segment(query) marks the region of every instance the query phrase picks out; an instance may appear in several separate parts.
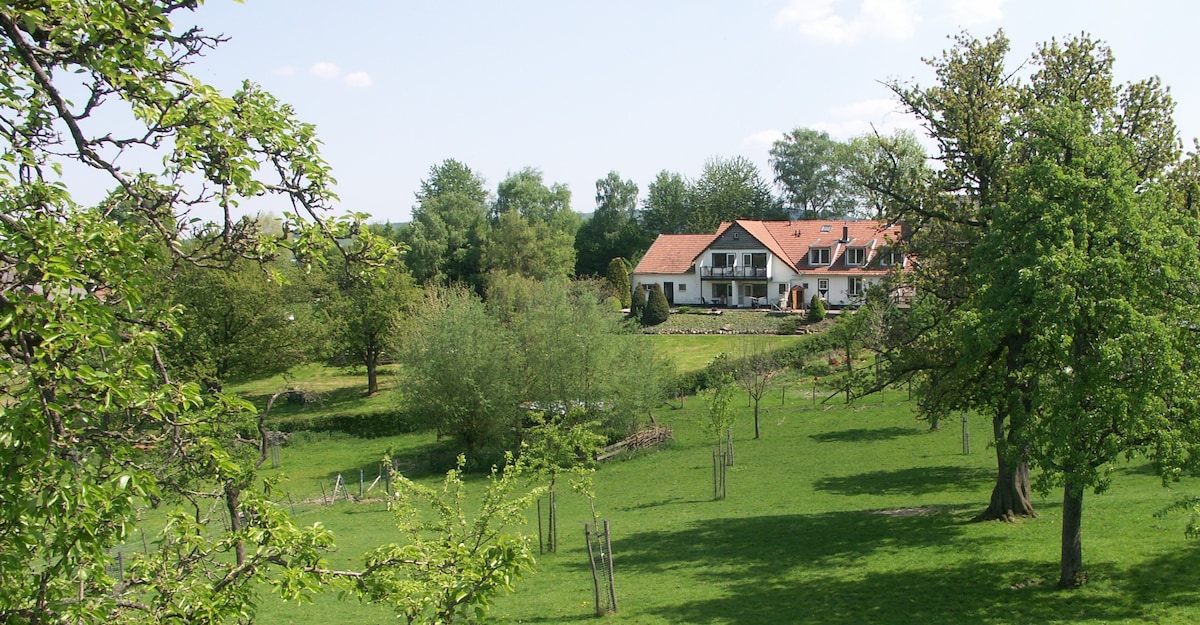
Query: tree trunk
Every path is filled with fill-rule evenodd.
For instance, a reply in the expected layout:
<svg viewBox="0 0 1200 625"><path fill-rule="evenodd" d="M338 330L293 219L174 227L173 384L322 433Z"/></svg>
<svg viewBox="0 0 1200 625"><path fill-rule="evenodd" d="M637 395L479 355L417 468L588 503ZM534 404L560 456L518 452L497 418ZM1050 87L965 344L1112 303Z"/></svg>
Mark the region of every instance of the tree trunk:
<svg viewBox="0 0 1200 625"><path fill-rule="evenodd" d="M1023 451L1015 464L1011 466L1003 445L997 444L997 478L988 507L974 518L978 521L989 520L1002 520L1013 522L1018 517L1037 517L1031 501L1031 493L1027 453ZM996 442L1004 440L1004 416L993 416L993 429ZM1016 442L1014 434L1011 430L1008 434L1008 443L1013 444L1022 444Z"/></svg>
<svg viewBox="0 0 1200 625"><path fill-rule="evenodd" d="M755 434L754 439L760 439L759 414L759 402L757 398L755 398L754 403L754 422Z"/></svg>
<svg viewBox="0 0 1200 625"><path fill-rule="evenodd" d="M1086 582L1087 575L1083 570L1082 557L1081 534L1082 505L1083 501L1083 488L1076 485L1068 478L1064 487L1061 553L1061 568L1060 579L1058 584L1060 588L1069 588L1079 586Z"/></svg>
<svg viewBox="0 0 1200 625"><path fill-rule="evenodd" d="M232 534L236 534L242 530L242 519L240 515L240 489L236 487L231 483L228 483L225 490L225 501L230 520L230 530ZM235 557L236 565L240 567L245 564L245 546L242 540L238 539L235 544Z"/></svg>
<svg viewBox="0 0 1200 625"><path fill-rule="evenodd" d="M368 396L375 396L378 392L377 368L378 360L378 354L370 354L364 359L366 365L368 381Z"/></svg>

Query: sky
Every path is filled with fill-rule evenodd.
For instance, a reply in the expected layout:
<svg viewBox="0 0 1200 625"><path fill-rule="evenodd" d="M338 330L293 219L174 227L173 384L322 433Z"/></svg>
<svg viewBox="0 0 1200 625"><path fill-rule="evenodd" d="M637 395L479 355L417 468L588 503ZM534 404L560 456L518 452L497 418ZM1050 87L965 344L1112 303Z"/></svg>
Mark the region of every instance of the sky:
<svg viewBox="0 0 1200 625"><path fill-rule="evenodd" d="M1107 43L1116 55L1115 76L1123 82L1159 75L1177 100L1176 120L1186 147L1200 134L1200 71L1196 71L1191 39L1200 20L1200 3L1187 0L707 0L508 1L294 0L209 0L192 16L204 30L231 38L192 69L199 78L228 91L251 79L294 107L298 118L315 124L337 181L341 209L370 213L375 221L409 221L415 193L433 166L453 157L483 177L490 192L510 173L530 166L542 170L546 183L565 183L572 191L572 209L586 214L595 208L595 182L614 171L645 189L663 169L698 178L707 159L743 156L757 164L765 180L772 179L767 150L783 133L801 127L822 130L841 141L873 129L886 133L914 125L896 105L884 83L893 80L929 85L933 76L922 59L938 56L960 31L982 38L1002 28L1011 40L1014 68L1041 42L1086 33Z"/></svg>

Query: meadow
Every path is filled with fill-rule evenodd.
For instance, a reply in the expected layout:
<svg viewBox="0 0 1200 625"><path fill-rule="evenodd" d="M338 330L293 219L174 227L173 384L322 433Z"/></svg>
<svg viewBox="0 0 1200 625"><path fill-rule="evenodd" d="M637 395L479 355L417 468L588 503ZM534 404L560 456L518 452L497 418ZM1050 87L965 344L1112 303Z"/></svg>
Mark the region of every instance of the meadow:
<svg viewBox="0 0 1200 625"><path fill-rule="evenodd" d="M1034 497L1040 517L1015 523L971 522L989 496L995 465L988 421L969 417L970 453L964 453L962 424L956 420L935 431L914 416L914 406L903 389L892 389L849 404L807 381L784 377L763 401L762 438L754 441L750 408L743 392L736 401L735 465L729 468L727 499L712 501L712 446L700 431L707 410L701 397L657 410L658 421L675 429L675 440L659 449L608 460L594 476L599 516L610 521L619 612L603 622L636 624L921 623L1192 623L1200 621L1200 546L1184 539L1184 515L1154 516L1179 496L1200 490L1192 478L1166 489L1145 463L1136 460L1115 466L1110 490L1085 497L1084 552L1090 583L1069 591L1056 590L1060 523L1059 491ZM336 434L297 435L282 451L279 469L298 523L320 523L334 531L339 548L327 558L332 568L359 568L363 551L397 537L378 486L363 500L321 505L321 495L340 472L356 496L360 469L368 485L378 472L378 460L389 447L402 457L401 467L429 482L440 479L430 471L449 452L428 433L365 440ZM583 523L592 520L586 499L568 492L559 496L560 549L538 556L537 571L519 583L516 592L495 601L492 617L504 623L581 623L594 621L592 581L583 538ZM306 606L265 599L259 614L259 623L387 623L396 620L386 608L343 599L330 591ZM532 511L527 526L515 529L536 537L537 527ZM695 348L664 343L664 353ZM706 349L729 351L719 341Z"/></svg>

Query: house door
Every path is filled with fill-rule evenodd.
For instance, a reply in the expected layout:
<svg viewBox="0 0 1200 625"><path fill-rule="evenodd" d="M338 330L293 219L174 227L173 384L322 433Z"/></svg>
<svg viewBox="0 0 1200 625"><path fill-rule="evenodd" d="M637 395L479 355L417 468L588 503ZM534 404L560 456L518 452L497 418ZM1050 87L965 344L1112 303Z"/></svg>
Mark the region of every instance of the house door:
<svg viewBox="0 0 1200 625"><path fill-rule="evenodd" d="M674 301L674 286L673 282L663 282L663 289L665 297L669 305L673 306L675 302Z"/></svg>

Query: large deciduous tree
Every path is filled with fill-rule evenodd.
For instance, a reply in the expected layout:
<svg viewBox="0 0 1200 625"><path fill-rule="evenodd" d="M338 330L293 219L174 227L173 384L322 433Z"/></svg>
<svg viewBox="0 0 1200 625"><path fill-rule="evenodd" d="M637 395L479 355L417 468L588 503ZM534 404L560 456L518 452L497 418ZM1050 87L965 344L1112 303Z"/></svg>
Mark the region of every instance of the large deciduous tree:
<svg viewBox="0 0 1200 625"><path fill-rule="evenodd" d="M571 276L575 265L575 236L582 219L570 209L570 191L565 185L557 184L547 187L539 170L527 168L510 175L500 183L492 210L492 234L483 250L482 265L486 272L505 272L538 279Z"/></svg>
<svg viewBox="0 0 1200 625"><path fill-rule="evenodd" d="M154 268L179 264L225 267L238 258L270 259L285 245L307 258L313 246L348 232L353 216L335 223L320 219L332 198L332 182L312 126L296 121L290 109L251 83L226 96L189 74L186 68L220 40L180 22L199 2L87 1L6 3L0 10L0 315L0 557L0 622L234 622L253 613L257 589L273 586L293 598L315 582L303 572L318 562L329 536L320 528L300 529L265 499L253 471L259 445L245 437L257 430L252 407L234 398L207 394L193 380L175 377L161 356L162 335L176 325L172 310L159 298L148 297ZM106 573L115 546L127 539L141 507L152 503L165 509L154 549L128 559L124 582ZM269 236L252 218L239 219L234 212L262 195L281 195L295 210L284 217L289 238ZM73 194L84 179L108 185L111 201L95 209L82 206ZM361 255L371 259L378 248L369 244ZM224 509L229 527L214 514Z"/></svg>
<svg viewBox="0 0 1200 625"><path fill-rule="evenodd" d="M659 234L679 234L689 232L689 220L692 208L692 196L689 182L680 174L664 170L650 183L639 219L643 232L650 241Z"/></svg>
<svg viewBox="0 0 1200 625"><path fill-rule="evenodd" d="M855 209L853 196L848 193L843 182L843 169L840 159L844 146L829 137L828 133L811 129L797 128L775 141L770 150L770 162L775 174L775 182L782 188L784 203L792 216L801 219L824 219L844 217Z"/></svg>
<svg viewBox="0 0 1200 625"><path fill-rule="evenodd" d="M773 219L786 219L787 215L771 192L769 184L763 179L756 165L748 159L739 156L730 159L714 158L706 162L700 178L696 180L692 188L691 211L687 224L688 232L715 232L721 222L742 219L768 220Z"/></svg>
<svg viewBox="0 0 1200 625"><path fill-rule="evenodd" d="M396 262L369 272L357 263L331 263L324 272L314 274L313 296L325 324L326 336L329 340L327 358L334 365L363 366L367 377L367 395L374 395L379 392L378 373L381 361L399 351L397 341L402 324L420 302L422 295L404 266Z"/></svg>
<svg viewBox="0 0 1200 625"><path fill-rule="evenodd" d="M898 90L903 100L923 116L942 146L944 161L957 165L940 173L941 194L925 198L924 208L909 207L909 213L936 233L957 233L961 246L933 261L962 270L960 276L928 276L931 287L961 288L935 329L924 333L935 397L956 398L940 400L985 410L1009 430L998 451L1001 463L1027 460L1042 469L1038 484L1064 488L1060 586L1083 582L1081 521L1084 490L1103 490L1107 483L1105 467L1122 455L1145 452L1167 476L1185 464L1200 438L1194 420L1196 343L1193 332L1200 277L1195 216L1172 208L1161 185L1179 156L1169 95L1156 78L1126 85L1114 84L1109 48L1085 36L1040 46L1029 63L1035 70L1025 86L1004 83L1002 34L982 43L964 38L934 66L947 84L927 90ZM978 122L973 134L958 126L970 118ZM970 67L991 67L992 72L950 72ZM995 107L980 106L991 92Z"/></svg>
<svg viewBox="0 0 1200 625"><path fill-rule="evenodd" d="M903 105L917 117L937 146L933 157L941 165L920 184L906 184L899 154L879 163L895 162L898 166L879 170L873 186L879 194L890 198L888 218L904 223L909 235L903 244L921 263L908 278L917 295L907 327L895 334L899 348L891 357L896 379L918 374L922 412L934 422L952 411L974 409L991 416L997 456L997 479L989 505L979 518L1012 518L1034 514L1026 449L1020 435L1027 407L1019 395L1024 385L1018 374L1027 366L1020 349L1025 340L1019 327L1009 335L1002 355L981 363L969 357L975 353L955 339L976 320L968 306L977 286L966 270L979 239L991 228L990 216L1007 197L1008 124L1016 111L1019 95L1016 83L1004 65L1010 45L1002 33L980 41L961 35L953 48L929 62L938 78L934 85L924 87L893 82L890 87Z"/></svg>
<svg viewBox="0 0 1200 625"><path fill-rule="evenodd" d="M306 360L312 352L310 338L316 329L311 322L311 308L298 285L287 280L291 268L286 265L267 267L241 259L225 270L216 271L185 264L166 273L174 275L158 284L167 290L164 297L181 307L175 318L179 332L169 337L163 350L164 358L177 375L203 383L206 387L219 389L225 382L279 374Z"/></svg>
<svg viewBox="0 0 1200 625"><path fill-rule="evenodd" d="M638 186L631 180L622 180L616 172L611 173L596 182L596 209L591 218L581 225L575 237L576 259L575 272L577 276L602 276L613 258L636 258L648 247L649 239L644 236L636 220Z"/></svg>
<svg viewBox="0 0 1200 625"><path fill-rule="evenodd" d="M482 251L489 237L488 196L482 179L466 165L453 159L448 159L430 168L429 176L422 182L416 196L417 203L413 208L413 221L404 232L403 240L410 246L405 259L415 280L446 285L458 282L469 285L481 293L483 285Z"/></svg>

